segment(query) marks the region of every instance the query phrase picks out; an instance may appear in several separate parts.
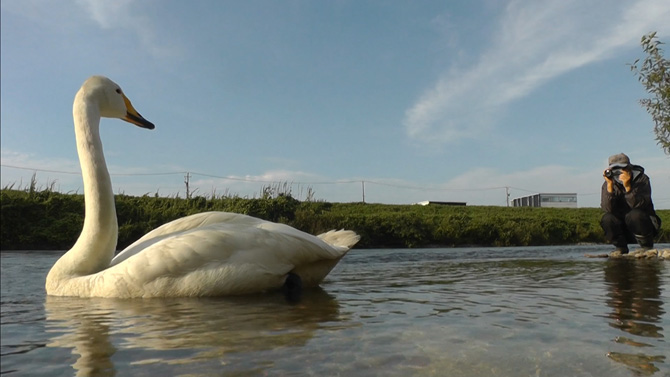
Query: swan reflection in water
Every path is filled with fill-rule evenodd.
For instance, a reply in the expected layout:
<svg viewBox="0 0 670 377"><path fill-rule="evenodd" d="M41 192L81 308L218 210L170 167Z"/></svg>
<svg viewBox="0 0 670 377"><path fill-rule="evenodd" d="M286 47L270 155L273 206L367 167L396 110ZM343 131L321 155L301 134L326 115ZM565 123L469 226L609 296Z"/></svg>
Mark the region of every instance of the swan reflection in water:
<svg viewBox="0 0 670 377"><path fill-rule="evenodd" d="M608 354L610 358L627 366L637 374L642 375L652 375L660 370L654 363L665 363L666 355L646 355L643 350L653 351L662 348L653 343L663 342L663 328L660 326L664 312L661 294L661 269L665 268L662 262L655 260L645 260L617 259L607 261L604 273L606 284L609 289L607 303L611 310L609 314L610 326L619 329L627 334L616 337L615 342L627 347L633 347L631 352L623 352L613 351Z"/></svg>
<svg viewBox="0 0 670 377"><path fill-rule="evenodd" d="M115 375L120 367L142 364L185 364L210 360L218 360L220 365L224 365L238 354L267 351L283 347L302 347L315 336L316 331L324 327L345 326L346 319L340 315L339 304L330 294L319 288L306 291L299 304L289 305L281 294L272 294L219 298L172 298L140 299L80 298L46 296L47 332L54 334L47 346L69 348L77 357L72 366L79 376L99 375L106 376ZM133 357L132 349L142 349L145 356L148 350L157 357L150 359L138 360ZM116 354L117 364L111 357Z"/></svg>

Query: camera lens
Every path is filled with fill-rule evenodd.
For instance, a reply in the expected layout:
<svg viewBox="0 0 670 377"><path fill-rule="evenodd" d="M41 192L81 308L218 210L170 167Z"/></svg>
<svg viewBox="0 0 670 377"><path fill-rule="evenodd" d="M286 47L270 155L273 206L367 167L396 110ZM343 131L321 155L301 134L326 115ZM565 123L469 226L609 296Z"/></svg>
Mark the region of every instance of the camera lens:
<svg viewBox="0 0 670 377"><path fill-rule="evenodd" d="M606 169L605 171L605 175L607 178L611 178L613 177L613 173L611 169Z"/></svg>

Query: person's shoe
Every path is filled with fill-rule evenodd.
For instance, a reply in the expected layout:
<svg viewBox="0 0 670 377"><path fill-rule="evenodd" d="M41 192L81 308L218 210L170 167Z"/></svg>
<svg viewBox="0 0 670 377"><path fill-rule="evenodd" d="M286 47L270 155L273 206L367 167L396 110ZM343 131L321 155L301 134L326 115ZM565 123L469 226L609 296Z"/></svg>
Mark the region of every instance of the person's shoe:
<svg viewBox="0 0 670 377"><path fill-rule="evenodd" d="M642 250L646 251L652 249L653 249L654 240L654 236L641 236L635 235L635 237Z"/></svg>
<svg viewBox="0 0 670 377"><path fill-rule="evenodd" d="M618 253L617 252L623 255L623 254L627 254L629 253L629 249L628 249L627 245L623 245L625 246L618 246L614 251L614 253Z"/></svg>

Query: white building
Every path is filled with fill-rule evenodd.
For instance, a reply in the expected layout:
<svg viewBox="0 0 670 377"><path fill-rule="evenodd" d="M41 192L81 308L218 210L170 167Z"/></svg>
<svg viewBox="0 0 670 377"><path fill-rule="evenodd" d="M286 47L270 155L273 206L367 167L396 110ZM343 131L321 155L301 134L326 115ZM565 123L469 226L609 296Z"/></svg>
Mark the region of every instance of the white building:
<svg viewBox="0 0 670 377"><path fill-rule="evenodd" d="M577 208L577 193L540 193L513 199L513 207L544 207L567 208Z"/></svg>
<svg viewBox="0 0 670 377"><path fill-rule="evenodd" d="M438 205L459 206L466 206L467 202L456 202L436 201L430 201L426 200L428 201L423 201L415 203L413 204L426 206L429 205Z"/></svg>

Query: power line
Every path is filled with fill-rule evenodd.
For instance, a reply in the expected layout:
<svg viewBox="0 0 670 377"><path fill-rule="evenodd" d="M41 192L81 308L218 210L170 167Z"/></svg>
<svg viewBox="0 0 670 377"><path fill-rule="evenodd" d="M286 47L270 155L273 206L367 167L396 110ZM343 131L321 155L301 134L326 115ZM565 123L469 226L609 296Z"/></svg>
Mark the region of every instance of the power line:
<svg viewBox="0 0 670 377"><path fill-rule="evenodd" d="M194 176L196 175L208 177L228 180L249 182L266 183L273 183L278 181L276 180L268 180L248 178L242 178L226 176L219 176L210 174L194 172L189 173ZM310 182L296 181L291 181L292 184L304 184L312 185L323 184L340 184L357 183L361 180L348 180L346 181L314 181Z"/></svg>
<svg viewBox="0 0 670 377"><path fill-rule="evenodd" d="M237 181L261 183L273 183L277 181L270 180L247 178L243 178L227 176L220 176L211 174L186 171L176 171L172 172L146 173L110 173L111 176L149 176L187 174L194 177L195 175L213 178ZM81 175L81 171L68 171L47 169L27 167L4 164L0 164L1 167L11 168L30 171L77 175ZM308 184L312 185L323 184L340 184L357 183L361 180L348 180L346 181L319 181L309 182L291 181L292 184Z"/></svg>
<svg viewBox="0 0 670 377"><path fill-rule="evenodd" d="M31 168L16 166L12 165L0 164L1 167L5 167L23 170L38 171L43 172L47 172L64 174L81 175L81 172L60 171L56 170L41 169Z"/></svg>
<svg viewBox="0 0 670 377"><path fill-rule="evenodd" d="M5 167L23 170L46 172L65 174L76 175L81 175L81 171L66 171L45 169L24 167L12 165L0 164L1 167ZM143 176L166 175L183 174L186 172L162 172L158 173L110 173L110 175L115 176Z"/></svg>
<svg viewBox="0 0 670 377"><path fill-rule="evenodd" d="M323 185L342 184L361 183L363 188L366 183L370 184L411 190L441 192L463 192L482 191L499 190L503 189L507 190L512 189L520 191L536 193L540 191L508 186L500 186L477 188L440 188L411 185L405 185L369 180L343 180L341 181L291 181L290 185ZM149 176L172 175L186 175L190 184L190 177L197 176L243 182L266 183L274 183L278 180L271 180L222 176L198 172L182 171L175 171L171 172L143 173L110 173L111 176ZM0 164L3 167L32 171L44 172L75 175L81 175L80 171L69 171L46 169L25 167L5 164ZM587 196L593 194L583 194ZM187 184L187 191L189 190Z"/></svg>
<svg viewBox="0 0 670 377"><path fill-rule="evenodd" d="M403 185L388 183L365 180L366 183L369 183L386 186L407 189L411 189L425 191L466 191L486 191L491 190L504 189L509 186L488 187L484 188L433 188L422 186L417 186Z"/></svg>

